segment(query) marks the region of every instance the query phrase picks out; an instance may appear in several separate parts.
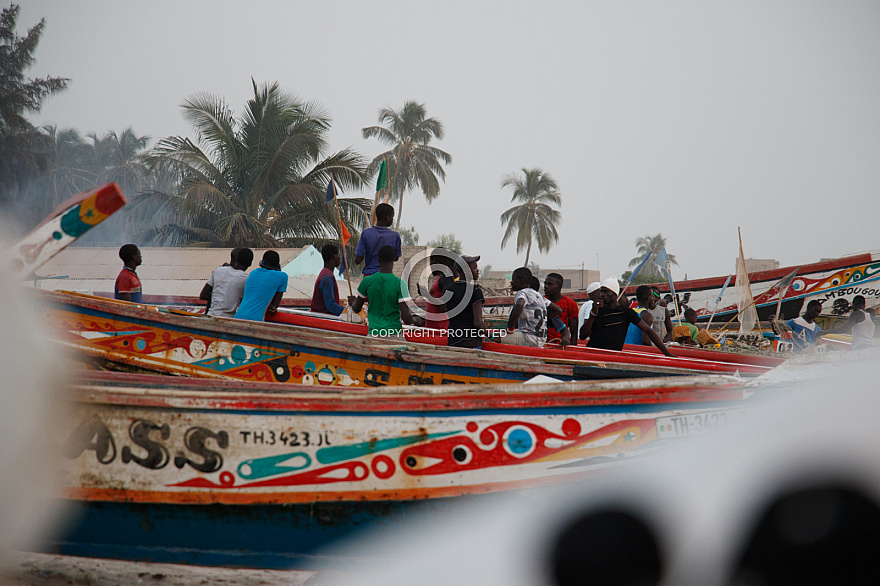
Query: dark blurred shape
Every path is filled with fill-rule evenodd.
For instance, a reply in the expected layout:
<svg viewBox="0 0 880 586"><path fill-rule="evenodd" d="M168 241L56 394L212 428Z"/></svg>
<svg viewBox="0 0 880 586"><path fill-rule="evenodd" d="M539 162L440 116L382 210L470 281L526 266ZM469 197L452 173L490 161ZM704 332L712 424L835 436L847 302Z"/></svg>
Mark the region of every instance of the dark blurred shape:
<svg viewBox="0 0 880 586"><path fill-rule="evenodd" d="M867 576L870 583L876 578L880 565L876 554L880 539L880 509L875 502L860 492L849 487L828 486L793 490L774 500L759 521L738 565L733 584L758 584L763 585L796 584L800 585L823 584L863 583Z"/></svg>
<svg viewBox="0 0 880 586"><path fill-rule="evenodd" d="M591 510L577 516L571 524L563 528L550 552L551 573L559 586L569 586L585 584L598 585L644 585L655 584L659 581L662 570L661 554L655 534L645 522L628 512L620 510Z"/></svg>

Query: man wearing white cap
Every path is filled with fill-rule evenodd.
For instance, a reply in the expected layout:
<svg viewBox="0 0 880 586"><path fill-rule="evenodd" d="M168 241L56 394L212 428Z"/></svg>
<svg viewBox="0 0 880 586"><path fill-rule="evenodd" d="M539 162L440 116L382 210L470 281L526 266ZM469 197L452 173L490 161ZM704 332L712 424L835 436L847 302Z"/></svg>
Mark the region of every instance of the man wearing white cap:
<svg viewBox="0 0 880 586"><path fill-rule="evenodd" d="M600 301L600 292L601 284L598 282L593 282L588 285L586 291L588 295L588 300L584 302L579 311L578 316L578 323L577 330L579 333L587 316L594 307L598 308Z"/></svg>
<svg viewBox="0 0 880 586"><path fill-rule="evenodd" d="M622 350L628 327L630 323L639 327L664 354L670 357L675 357L666 347L655 331L641 319L638 313L628 307L621 306L618 302L620 287L616 277L610 277L601 282L599 290L603 306L591 309L579 332L581 340L590 337L586 347Z"/></svg>

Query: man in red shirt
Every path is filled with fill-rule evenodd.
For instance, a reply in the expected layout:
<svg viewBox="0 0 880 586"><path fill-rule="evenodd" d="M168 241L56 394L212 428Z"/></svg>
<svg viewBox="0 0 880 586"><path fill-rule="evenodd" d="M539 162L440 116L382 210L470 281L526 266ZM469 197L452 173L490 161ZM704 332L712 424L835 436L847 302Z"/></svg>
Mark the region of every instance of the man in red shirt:
<svg viewBox="0 0 880 586"><path fill-rule="evenodd" d="M124 267L116 279L114 295L115 299L130 301L137 303L142 303L142 288L140 280L136 272L137 267L142 264L142 258L141 253L137 246L133 244L126 244L120 248L119 253L120 258L124 263Z"/></svg>
<svg viewBox="0 0 880 586"><path fill-rule="evenodd" d="M563 286L563 277L557 273L550 273L545 277L544 288L545 295L550 301L559 306L562 312L558 317L569 328L569 332L576 332L579 309L576 302L567 296L562 295L561 291ZM562 338L561 332L554 328L552 322L548 325L547 342L559 342ZM576 343L576 337L573 342Z"/></svg>

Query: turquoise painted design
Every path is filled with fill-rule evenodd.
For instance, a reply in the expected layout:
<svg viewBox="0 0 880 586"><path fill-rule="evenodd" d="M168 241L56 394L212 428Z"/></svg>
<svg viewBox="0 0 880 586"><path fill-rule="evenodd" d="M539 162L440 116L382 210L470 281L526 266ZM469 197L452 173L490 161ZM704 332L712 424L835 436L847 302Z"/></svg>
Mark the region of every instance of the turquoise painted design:
<svg viewBox="0 0 880 586"><path fill-rule="evenodd" d="M62 216L60 224L62 231L68 235L76 238L82 235L94 226L81 221L80 212L81 205L77 205L69 210Z"/></svg>
<svg viewBox="0 0 880 586"><path fill-rule="evenodd" d="M304 469L311 465L311 459L306 453L300 452L285 454L261 458L247 460L238 465L237 471L240 477L244 479L251 480L263 478L280 474ZM280 465L295 458L299 458L304 462L300 465Z"/></svg>
<svg viewBox="0 0 880 586"><path fill-rule="evenodd" d="M143 334L150 333L150 330L144 330L142 331L117 331L109 332L111 331L103 332L99 333L109 336L123 336L138 335Z"/></svg>
<svg viewBox="0 0 880 586"><path fill-rule="evenodd" d="M316 456L317 461L322 464L331 464L394 448L410 445L424 441L440 438L461 433L461 431L446 432L379 440L348 445L323 448L318 450Z"/></svg>
<svg viewBox="0 0 880 586"><path fill-rule="evenodd" d="M215 371L222 372L238 368L250 364L256 364L287 355L286 353L257 348L253 350L248 357L246 349L242 346L236 344L233 348L230 356L211 357L211 358L193 362L194 365L210 369Z"/></svg>
<svg viewBox="0 0 880 586"><path fill-rule="evenodd" d="M519 454L523 454L528 452L532 448L533 442L532 436L524 429L516 429L511 431L507 439L508 445L512 453Z"/></svg>

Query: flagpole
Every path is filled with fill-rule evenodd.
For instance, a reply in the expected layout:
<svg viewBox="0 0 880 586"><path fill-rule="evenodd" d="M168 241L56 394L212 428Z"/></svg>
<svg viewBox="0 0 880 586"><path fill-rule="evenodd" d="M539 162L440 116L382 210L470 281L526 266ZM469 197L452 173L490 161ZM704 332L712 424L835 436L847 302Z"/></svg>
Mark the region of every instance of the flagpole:
<svg viewBox="0 0 880 586"><path fill-rule="evenodd" d="M774 321L778 321L780 313L781 308L781 304L786 293L788 288L799 270L800 267L797 267L791 274L784 279L786 281L784 288L780 292L775 315Z"/></svg>
<svg viewBox="0 0 880 586"><path fill-rule="evenodd" d="M678 325L681 326L681 317L682 319L680 308L678 304L677 296L674 287L669 260L667 255L665 263L666 266L668 279L676 311L678 321Z"/></svg>
<svg viewBox="0 0 880 586"><path fill-rule="evenodd" d="M742 313L756 304L753 296L752 302L742 309L737 312L737 314L721 327L722 331L724 329L735 319ZM788 276L778 281L772 286L767 290L769 291L776 287L778 287Z"/></svg>
<svg viewBox="0 0 880 586"><path fill-rule="evenodd" d="M374 198L374 202L372 206L370 216L370 220L371 226L375 226L377 223L376 209L380 202L379 203L380 190L377 189ZM388 175L388 170L387 157L382 159L385 166L386 174L386 185L384 189L387 192L389 188ZM381 177L382 164L380 164L379 169L379 176Z"/></svg>
<svg viewBox="0 0 880 586"><path fill-rule="evenodd" d="M343 230L341 216L338 203L336 185L331 171L330 176L331 183L333 190L334 201L340 228L339 233L340 240L343 258L346 268L346 273L349 289L349 295L353 297L353 292L350 277L350 267L346 258L346 250L345 252L346 245L343 239L342 230Z"/></svg>
<svg viewBox="0 0 880 586"><path fill-rule="evenodd" d="M725 291L733 275L729 276L721 290L717 299L708 323L706 329L707 333L710 330L711 324L717 311L718 306Z"/></svg>

